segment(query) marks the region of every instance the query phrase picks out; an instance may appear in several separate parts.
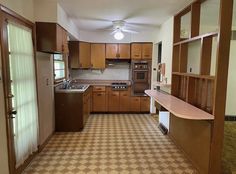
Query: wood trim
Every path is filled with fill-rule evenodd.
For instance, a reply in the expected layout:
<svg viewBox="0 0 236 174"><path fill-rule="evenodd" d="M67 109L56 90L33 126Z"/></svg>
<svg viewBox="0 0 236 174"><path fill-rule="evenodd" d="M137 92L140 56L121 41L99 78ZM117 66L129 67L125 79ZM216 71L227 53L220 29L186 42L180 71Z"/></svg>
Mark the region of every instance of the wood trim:
<svg viewBox="0 0 236 174"><path fill-rule="evenodd" d="M202 38L201 43L201 53L200 68L201 66L200 70L200 74L203 75L210 75L211 66L212 50L212 39L214 38L210 37L205 37L207 38Z"/></svg>
<svg viewBox="0 0 236 174"><path fill-rule="evenodd" d="M201 2L197 1L195 2L191 5L191 38L195 37L199 35L200 25L200 16L201 6Z"/></svg>
<svg viewBox="0 0 236 174"><path fill-rule="evenodd" d="M233 4L233 0L221 0L220 15L219 27L220 29L218 41L217 59L216 72L216 76L214 96L213 110L213 114L215 118L212 130L212 139L210 155L209 169L209 173L220 174L221 172L221 161L223 145L224 129L225 110L226 104L226 99L228 74L229 56L230 46L231 32L232 22Z"/></svg>

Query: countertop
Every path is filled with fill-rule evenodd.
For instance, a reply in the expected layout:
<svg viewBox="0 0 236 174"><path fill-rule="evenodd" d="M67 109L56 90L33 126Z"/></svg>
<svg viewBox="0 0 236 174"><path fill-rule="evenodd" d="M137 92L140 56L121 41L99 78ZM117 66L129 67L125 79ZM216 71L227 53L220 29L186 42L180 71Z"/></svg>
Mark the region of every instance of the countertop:
<svg viewBox="0 0 236 174"><path fill-rule="evenodd" d="M83 93L88 89L90 85L84 85L84 88L82 89L60 89L60 85L56 87L55 92L58 93Z"/></svg>

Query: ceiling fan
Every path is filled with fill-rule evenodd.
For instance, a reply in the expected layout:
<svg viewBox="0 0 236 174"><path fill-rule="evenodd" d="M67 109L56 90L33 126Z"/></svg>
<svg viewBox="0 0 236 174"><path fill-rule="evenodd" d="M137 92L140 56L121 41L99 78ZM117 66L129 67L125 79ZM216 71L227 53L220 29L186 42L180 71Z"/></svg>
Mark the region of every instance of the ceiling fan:
<svg viewBox="0 0 236 174"><path fill-rule="evenodd" d="M137 34L138 32L133 30L127 29L127 25L126 21L122 20L114 20L116 21L112 21L113 26L112 27L111 29L114 30L110 33L115 36L113 37L117 40L122 40L124 37L124 33L123 35L124 31L126 33L130 33Z"/></svg>

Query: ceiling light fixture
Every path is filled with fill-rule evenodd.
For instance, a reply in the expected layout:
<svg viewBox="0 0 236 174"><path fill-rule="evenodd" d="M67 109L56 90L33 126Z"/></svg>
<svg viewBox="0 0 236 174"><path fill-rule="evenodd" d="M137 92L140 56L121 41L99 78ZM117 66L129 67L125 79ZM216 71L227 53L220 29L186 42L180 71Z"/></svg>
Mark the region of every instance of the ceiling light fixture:
<svg viewBox="0 0 236 174"><path fill-rule="evenodd" d="M119 31L115 32L114 37L116 40L122 40L124 37L124 33L123 35L122 31L118 30Z"/></svg>

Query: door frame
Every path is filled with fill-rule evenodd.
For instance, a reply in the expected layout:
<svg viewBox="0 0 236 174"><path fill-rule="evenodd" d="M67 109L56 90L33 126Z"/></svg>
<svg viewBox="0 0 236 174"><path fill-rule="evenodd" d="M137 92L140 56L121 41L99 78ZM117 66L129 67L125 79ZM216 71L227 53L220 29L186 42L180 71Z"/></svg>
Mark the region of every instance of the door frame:
<svg viewBox="0 0 236 174"><path fill-rule="evenodd" d="M5 7L0 4L0 31L1 47L2 67L2 71L4 94L5 111L7 135L8 149L8 156L9 170L10 174L17 174L22 172L30 162L32 160L36 153L35 153L28 158L23 165L19 166L16 170L15 166L16 162L15 155L14 142L12 129L13 127L12 120L9 116L9 108L11 104L10 103L11 100L8 99L8 94L10 87L8 80L10 75L9 62L8 41L7 30L6 26L8 21L11 21L24 26L32 30L32 37L33 45L35 74L36 84L37 84L36 68L36 59L35 38L35 24L30 21L26 19L9 9ZM37 94L37 106L38 104L38 93L36 92ZM37 85L36 86L36 91L39 91L37 89Z"/></svg>

